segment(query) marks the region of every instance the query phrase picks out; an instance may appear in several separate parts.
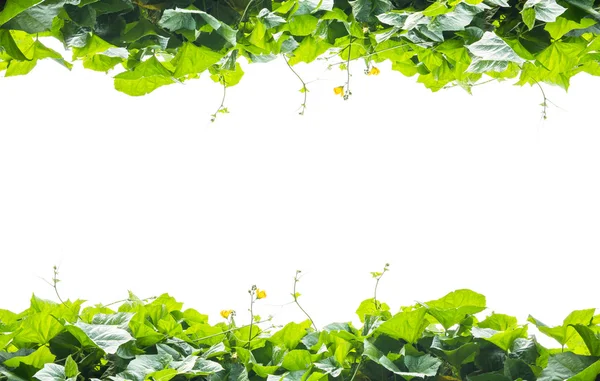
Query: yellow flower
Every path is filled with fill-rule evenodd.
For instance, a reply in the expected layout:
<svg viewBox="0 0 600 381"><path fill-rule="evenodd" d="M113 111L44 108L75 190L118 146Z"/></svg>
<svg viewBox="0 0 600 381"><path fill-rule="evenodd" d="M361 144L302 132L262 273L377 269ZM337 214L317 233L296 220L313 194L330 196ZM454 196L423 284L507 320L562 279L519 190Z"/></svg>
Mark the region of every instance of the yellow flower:
<svg viewBox="0 0 600 381"><path fill-rule="evenodd" d="M266 298L267 295L265 290L263 290L257 289L257 294L256 292L257 299L261 299Z"/></svg>
<svg viewBox="0 0 600 381"><path fill-rule="evenodd" d="M368 75L379 75L380 73L380 71L377 67L373 66L368 73Z"/></svg>
<svg viewBox="0 0 600 381"><path fill-rule="evenodd" d="M221 316L226 319L230 316L233 311L234 310L222 310L220 313Z"/></svg>
<svg viewBox="0 0 600 381"><path fill-rule="evenodd" d="M338 95L339 95L343 96L344 94L344 87L342 86L338 86L333 89L335 94Z"/></svg>

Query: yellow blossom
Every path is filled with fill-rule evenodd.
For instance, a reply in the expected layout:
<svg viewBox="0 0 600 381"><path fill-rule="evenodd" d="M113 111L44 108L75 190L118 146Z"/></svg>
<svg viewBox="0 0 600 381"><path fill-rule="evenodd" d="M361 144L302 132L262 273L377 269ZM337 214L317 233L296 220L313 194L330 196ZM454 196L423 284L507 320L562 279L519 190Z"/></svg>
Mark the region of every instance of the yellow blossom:
<svg viewBox="0 0 600 381"><path fill-rule="evenodd" d="M226 319L230 316L233 311L234 310L222 310L220 313L221 316Z"/></svg>
<svg viewBox="0 0 600 381"><path fill-rule="evenodd" d="M342 86L338 86L333 89L335 94L338 95L339 95L343 96L344 94L344 87Z"/></svg>
<svg viewBox="0 0 600 381"><path fill-rule="evenodd" d="M261 299L266 298L267 295L265 290L262 290L258 289L256 295L257 299Z"/></svg>
<svg viewBox="0 0 600 381"><path fill-rule="evenodd" d="M374 66L369 70L368 75L378 75L380 74L380 70L376 67Z"/></svg>

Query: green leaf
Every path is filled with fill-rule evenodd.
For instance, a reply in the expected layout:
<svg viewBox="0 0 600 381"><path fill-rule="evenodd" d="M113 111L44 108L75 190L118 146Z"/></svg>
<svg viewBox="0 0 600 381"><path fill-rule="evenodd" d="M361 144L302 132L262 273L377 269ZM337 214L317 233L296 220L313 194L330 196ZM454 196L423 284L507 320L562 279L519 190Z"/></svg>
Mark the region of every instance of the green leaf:
<svg viewBox="0 0 600 381"><path fill-rule="evenodd" d="M470 5L466 3L459 3L453 11L439 15L429 24L428 28L433 31L459 31L463 30L471 23L475 16L490 8L484 4Z"/></svg>
<svg viewBox="0 0 600 381"><path fill-rule="evenodd" d="M423 303L427 308L427 312L434 317L447 329L463 320L468 315L483 311L486 307L486 300L484 296L470 290L463 289L454 291L439 299ZM479 54L487 54L490 56L489 52L483 53L484 47L479 45L472 49L474 44L468 47L472 53L476 52ZM431 70L438 65L426 65Z"/></svg>
<svg viewBox="0 0 600 381"><path fill-rule="evenodd" d="M565 380L576 381L594 381L596 376L599 373L593 374L593 378L572 378L583 372L589 367L592 368L587 372L594 373L600 370L600 362L596 361L597 358L577 355L571 352L565 352L552 355L550 356L547 367L543 370L537 380L538 381L561 381Z"/></svg>
<svg viewBox="0 0 600 381"><path fill-rule="evenodd" d="M508 351L512 346L514 341L518 338L527 338L527 326L518 328L516 327L510 328L504 331L497 331L490 328L485 328L473 327L471 331L474 338L480 338L485 340L494 344L505 351Z"/></svg>
<svg viewBox="0 0 600 381"><path fill-rule="evenodd" d="M311 325L310 321L307 320L303 322L298 324L298 323L291 322L287 324L281 329L271 336L268 340L275 345L283 347L289 350L292 350L296 348L304 336L306 336Z"/></svg>
<svg viewBox="0 0 600 381"><path fill-rule="evenodd" d="M144 381L148 375L161 371L167 368L172 361L173 360L171 356L167 354L163 354L159 355L142 355L138 356L127 365L126 369L122 372L117 375L123 379L134 381Z"/></svg>
<svg viewBox="0 0 600 381"><path fill-rule="evenodd" d="M78 376L79 372L77 363L72 359L71 355L69 355L65 363L65 377L68 378L75 378Z"/></svg>
<svg viewBox="0 0 600 381"><path fill-rule="evenodd" d="M467 72L480 73L491 71L501 72L505 70L510 62L521 64L525 62L507 43L495 34L491 32L485 32L480 40L466 47L474 55L471 65L467 68Z"/></svg>
<svg viewBox="0 0 600 381"><path fill-rule="evenodd" d="M4 8L0 13L0 26L6 23L12 19L16 16L29 9L41 3L44 0L7 0L4 6Z"/></svg>
<svg viewBox="0 0 600 381"><path fill-rule="evenodd" d="M204 47L198 47L191 43L187 42L179 49L177 54L171 63L175 66L175 71L173 75L176 78L181 78L190 75L195 75L203 72L212 65L216 64L219 60L223 58L223 55Z"/></svg>
<svg viewBox="0 0 600 381"><path fill-rule="evenodd" d="M41 381L74 381L77 379L74 377L70 378L66 377L65 369L62 365L50 363L49 364L45 364L44 368L37 372L33 377Z"/></svg>
<svg viewBox="0 0 600 381"><path fill-rule="evenodd" d="M28 355L24 356L16 356L9 359L4 362L4 365L14 368L16 368L21 364L25 364L30 365L37 369L43 368L45 363L52 363L55 359L55 355L51 353L51 352L47 346L42 346L32 353Z"/></svg>
<svg viewBox="0 0 600 381"><path fill-rule="evenodd" d="M317 18L308 14L295 16L290 19L288 23L289 29L290 34L297 36L307 36L312 34L315 30L317 26L318 20Z"/></svg>
<svg viewBox="0 0 600 381"><path fill-rule="evenodd" d="M559 41L555 41L545 49L536 57L537 61L550 71L550 74L555 74L567 72L573 69L577 65L579 54L585 49L585 45L574 43Z"/></svg>
<svg viewBox="0 0 600 381"><path fill-rule="evenodd" d="M309 63L313 61L322 54L326 52L331 46L330 44L323 40L315 38L311 36L306 36L302 41L298 47L293 51L293 55L289 60L290 65L294 65L300 62L304 62Z"/></svg>
<svg viewBox="0 0 600 381"><path fill-rule="evenodd" d="M94 324L88 324L83 322L79 322L72 325L80 330L98 347L109 354L115 354L117 351L119 346L133 339L133 337L125 330L114 325ZM80 339L82 335L77 335L74 330L69 331L76 334L78 339ZM86 344L87 340L83 339L82 344Z"/></svg>
<svg viewBox="0 0 600 381"><path fill-rule="evenodd" d="M355 0L349 2L352 7L352 12L356 20L360 22L367 22L372 21L373 17L386 12L390 11L393 7L392 3L388 0Z"/></svg>
<svg viewBox="0 0 600 381"><path fill-rule="evenodd" d="M582 324L575 324L571 326L579 333L589 351L592 356L600 356L600 327L596 326L592 328Z"/></svg>
<svg viewBox="0 0 600 381"><path fill-rule="evenodd" d="M492 313L492 314L482 321L476 324L479 328L489 328L493 329L497 331L504 331L518 327L517 326L517 320L515 317L503 314Z"/></svg>
<svg viewBox="0 0 600 381"><path fill-rule="evenodd" d="M153 56L149 59L143 62L132 70L121 73L115 76L114 84L117 90L133 96L139 96L147 94L162 86L175 83L172 74L159 62L157 58Z"/></svg>
<svg viewBox="0 0 600 381"><path fill-rule="evenodd" d="M535 12L535 19L545 22L554 22L558 16L564 13L566 9L558 4L555 0L528 0L523 7L524 10L529 9L533 9Z"/></svg>
<svg viewBox="0 0 600 381"><path fill-rule="evenodd" d="M292 350L284 356L283 363L280 365L284 368L290 371L294 371L308 369L312 364L312 360L310 352L306 350Z"/></svg>
<svg viewBox="0 0 600 381"><path fill-rule="evenodd" d="M392 315L389 313L390 307L386 303L382 303L377 301L373 298L363 300L357 309L356 312L361 322L364 323L366 315L373 316L383 316L388 319Z"/></svg>
<svg viewBox="0 0 600 381"><path fill-rule="evenodd" d="M380 325L374 332L377 332L385 334L395 339L402 339L409 343L415 343L420 337L428 323L424 317L427 312L426 308L421 308L411 311L398 313L391 318Z"/></svg>

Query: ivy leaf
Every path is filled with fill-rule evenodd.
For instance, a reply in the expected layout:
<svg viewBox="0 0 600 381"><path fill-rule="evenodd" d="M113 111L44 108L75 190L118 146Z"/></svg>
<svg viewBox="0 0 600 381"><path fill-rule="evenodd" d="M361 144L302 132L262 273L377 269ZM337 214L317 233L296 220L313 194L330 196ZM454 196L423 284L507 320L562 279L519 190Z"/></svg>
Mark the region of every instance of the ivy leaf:
<svg viewBox="0 0 600 381"><path fill-rule="evenodd" d="M222 54L213 51L205 47L199 47L187 41L178 51L177 55L175 57L171 62L175 67L175 71L173 75L176 78L181 78L190 75L194 75L203 72L211 66L223 58Z"/></svg>
<svg viewBox="0 0 600 381"><path fill-rule="evenodd" d="M397 313L390 319L381 324L378 328L373 331L383 333L395 339L401 339L406 341L409 343L415 343L421 335L428 323L424 318L427 311L425 308L418 308L418 309L411 311Z"/></svg>
<svg viewBox="0 0 600 381"><path fill-rule="evenodd" d="M236 37L237 31L208 13L199 10L191 9L183 9L177 8L175 9L168 9L164 11L161 18L158 23L159 26L171 32L191 31L196 32L196 31L215 32L234 47L236 44Z"/></svg>
<svg viewBox="0 0 600 381"><path fill-rule="evenodd" d="M45 364L43 369L35 373L33 377L41 381L75 381L77 377L67 377L65 371L65 367L61 365L52 363Z"/></svg>
<svg viewBox="0 0 600 381"><path fill-rule="evenodd" d="M147 94L162 86L175 83L172 74L154 56L140 64L132 70L121 73L114 77L114 85L117 90L133 96L139 96Z"/></svg>
<svg viewBox="0 0 600 381"><path fill-rule="evenodd" d="M84 345L86 345L88 340L108 354L115 354L120 346L134 338L125 330L113 325L105 325L89 324L81 322L78 322L69 327L73 327L81 331L86 336L82 337L77 331L72 328L70 328L70 332Z"/></svg>
<svg viewBox="0 0 600 381"><path fill-rule="evenodd" d="M485 32L480 40L475 42L471 45L467 45L467 49L474 55L471 65L467 68L467 72L480 73L488 71L502 72L507 69L509 61L519 64L526 62L504 41L493 32Z"/></svg>
<svg viewBox="0 0 600 381"><path fill-rule="evenodd" d="M293 14L297 15L312 14L318 11L332 11L334 4L334 0L298 0L298 7L295 13Z"/></svg>
<svg viewBox="0 0 600 381"><path fill-rule="evenodd" d="M428 25L429 29L433 31L460 31L470 24L476 15L491 8L484 4L472 5L465 3L459 3L453 11L439 15Z"/></svg>
<svg viewBox="0 0 600 381"><path fill-rule="evenodd" d="M23 9L17 14L10 18L10 20L3 25L3 28L17 30L25 31L32 34L41 32L50 31L52 28L54 18L62 11L66 1L62 0L47 1L38 2L33 6ZM15 1L6 3L19 3L21 1ZM30 4L30 1L25 1L25 4ZM2 17L2 14L0 14L0 20Z"/></svg>
<svg viewBox="0 0 600 381"><path fill-rule="evenodd" d="M535 19L545 22L554 22L558 16L560 16L566 9L558 4L555 0L528 0L523 7L523 13L528 9L533 9L535 12Z"/></svg>
<svg viewBox="0 0 600 381"><path fill-rule="evenodd" d="M393 6L389 0L355 0L349 2L352 7L352 12L356 20L360 22L367 22L372 21L373 17L383 13L388 12L393 9Z"/></svg>
<svg viewBox="0 0 600 381"><path fill-rule="evenodd" d="M287 22L285 21L287 20L273 12L270 12L267 8L263 8L256 17L260 20L268 29L274 28Z"/></svg>
<svg viewBox="0 0 600 381"><path fill-rule="evenodd" d="M23 12L41 3L44 0L7 0L3 10L0 13L0 26L6 24L7 22Z"/></svg>
<svg viewBox="0 0 600 381"><path fill-rule="evenodd" d="M537 381L560 381L564 380L575 381L579 381L594 380L600 370L600 362L594 357L583 356L575 354L571 352L566 352L555 354L550 356L547 367L545 367L541 374L537 379ZM582 377L584 372L589 373L587 377Z"/></svg>
<svg viewBox="0 0 600 381"><path fill-rule="evenodd" d="M324 40L316 38L312 36L306 36L302 41L298 47L293 51L292 56L289 61L290 65L296 64L300 62L304 62L309 63L313 61L319 56L328 50L332 46Z"/></svg>

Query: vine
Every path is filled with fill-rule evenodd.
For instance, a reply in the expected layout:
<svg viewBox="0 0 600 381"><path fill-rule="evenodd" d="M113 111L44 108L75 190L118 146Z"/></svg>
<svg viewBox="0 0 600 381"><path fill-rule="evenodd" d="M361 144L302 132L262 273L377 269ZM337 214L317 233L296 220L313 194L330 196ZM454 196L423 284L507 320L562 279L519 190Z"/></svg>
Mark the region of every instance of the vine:
<svg viewBox="0 0 600 381"><path fill-rule="evenodd" d="M307 84L293 67L300 62L309 63L324 57L344 55L345 84L334 88L334 93L348 99L351 94L351 63L357 59L365 60L370 75L376 75L379 69L372 70L376 63L391 62L392 70L409 77L433 91L459 86L467 90L482 83L512 79L519 85L551 84L568 90L571 77L583 73L600 77L600 0L579 1L571 0L434 0L426 2L419 0L394 1L387 0L324 1L302 0L168 0L157 3L144 0L128 0L71 2L7 0L0 12L0 71L7 77L31 73L39 60L52 59L69 70L75 61L82 61L84 68L113 74L115 89L135 97L148 94L163 86L195 79L208 70L213 80L227 87L237 85L244 75L238 59L242 58L252 63L265 63L283 55L287 65L301 82L304 99L299 114L306 112ZM73 55L69 61L45 44L48 38L58 39ZM223 101L211 120L227 110ZM547 116L548 99L544 97L543 117Z"/></svg>

